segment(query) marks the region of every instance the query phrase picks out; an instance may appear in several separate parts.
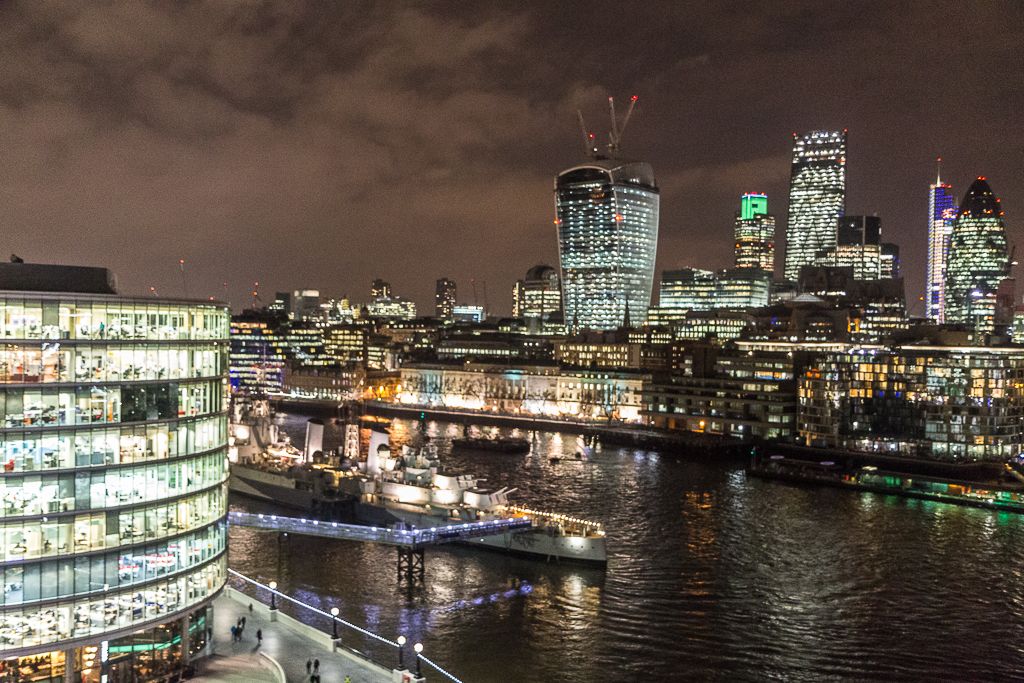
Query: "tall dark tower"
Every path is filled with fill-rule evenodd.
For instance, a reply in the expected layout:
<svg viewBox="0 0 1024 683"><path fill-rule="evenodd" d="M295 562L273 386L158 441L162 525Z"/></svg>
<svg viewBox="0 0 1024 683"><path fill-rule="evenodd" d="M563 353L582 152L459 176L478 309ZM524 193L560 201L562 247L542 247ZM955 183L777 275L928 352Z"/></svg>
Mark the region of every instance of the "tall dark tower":
<svg viewBox="0 0 1024 683"><path fill-rule="evenodd" d="M455 281L447 278L441 278L436 281L435 298L435 317L443 321L449 321L453 319L455 306L457 297L457 289Z"/></svg>

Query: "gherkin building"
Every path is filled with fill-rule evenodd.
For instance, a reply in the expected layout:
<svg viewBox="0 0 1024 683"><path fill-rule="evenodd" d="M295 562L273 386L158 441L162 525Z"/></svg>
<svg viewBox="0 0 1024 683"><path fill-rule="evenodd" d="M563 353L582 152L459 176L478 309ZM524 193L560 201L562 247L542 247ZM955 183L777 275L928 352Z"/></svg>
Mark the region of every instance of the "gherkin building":
<svg viewBox="0 0 1024 683"><path fill-rule="evenodd" d="M968 189L960 206L951 237L949 257L946 274L947 311L945 322L964 324L978 332L991 332L995 328L997 293L1000 283L1009 276L1010 267L1003 213L1000 203L984 177L979 177Z"/></svg>

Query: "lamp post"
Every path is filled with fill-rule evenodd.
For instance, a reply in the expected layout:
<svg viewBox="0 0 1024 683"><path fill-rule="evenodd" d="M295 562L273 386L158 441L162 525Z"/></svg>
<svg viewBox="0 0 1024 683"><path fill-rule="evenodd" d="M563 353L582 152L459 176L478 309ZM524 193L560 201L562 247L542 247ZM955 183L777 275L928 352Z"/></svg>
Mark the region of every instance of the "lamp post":
<svg viewBox="0 0 1024 683"><path fill-rule="evenodd" d="M268 585L271 591L271 599L270 610L277 610L276 601L276 590L278 585L276 581L270 581Z"/></svg>
<svg viewBox="0 0 1024 683"><path fill-rule="evenodd" d="M404 670L404 646L407 641L406 637L404 635L400 635L396 638L398 645L398 670Z"/></svg>
<svg viewBox="0 0 1024 683"><path fill-rule="evenodd" d="M416 679L422 679L421 666L420 656L423 650L423 646L422 643L416 643L414 646L414 650L416 654Z"/></svg>
<svg viewBox="0 0 1024 683"><path fill-rule="evenodd" d="M338 607L332 607L330 611L332 618L332 637L334 640L338 640L337 625L337 617L340 611Z"/></svg>

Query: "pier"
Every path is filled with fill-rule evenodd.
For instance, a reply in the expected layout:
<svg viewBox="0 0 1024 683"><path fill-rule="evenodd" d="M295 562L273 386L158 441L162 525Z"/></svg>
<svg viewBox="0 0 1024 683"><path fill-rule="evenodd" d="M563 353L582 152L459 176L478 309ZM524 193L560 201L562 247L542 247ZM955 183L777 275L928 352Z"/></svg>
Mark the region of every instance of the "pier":
<svg viewBox="0 0 1024 683"><path fill-rule="evenodd" d="M532 519L526 516L439 526L427 528L391 527L377 527L285 516L231 511L228 515L228 520L231 525L276 532L280 534L295 534L335 539L376 543L396 547L398 554L397 571L399 580L413 581L425 579L424 550L426 546L465 541L507 533L520 533L531 529L533 525Z"/></svg>

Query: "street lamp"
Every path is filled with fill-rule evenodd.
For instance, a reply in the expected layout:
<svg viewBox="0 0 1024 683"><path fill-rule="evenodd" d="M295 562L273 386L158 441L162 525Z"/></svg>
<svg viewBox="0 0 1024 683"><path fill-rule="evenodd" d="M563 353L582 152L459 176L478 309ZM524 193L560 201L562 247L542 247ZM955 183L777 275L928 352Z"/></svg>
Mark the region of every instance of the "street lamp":
<svg viewBox="0 0 1024 683"><path fill-rule="evenodd" d="M276 601L276 590L278 585L276 581L270 581L268 585L271 591L271 599L270 610L277 610Z"/></svg>
<svg viewBox="0 0 1024 683"><path fill-rule="evenodd" d="M420 679L422 678L420 656L423 650L423 646L422 643L416 643L414 646L414 650L416 654L416 678Z"/></svg>
<svg viewBox="0 0 1024 683"><path fill-rule="evenodd" d="M337 626L337 618L340 611L338 607L332 607L330 611L332 618L332 639L338 639Z"/></svg>
<svg viewBox="0 0 1024 683"><path fill-rule="evenodd" d="M404 655L404 646L407 641L406 637L403 635L399 635L397 639L398 647L398 670L404 670L404 663L403 659Z"/></svg>

